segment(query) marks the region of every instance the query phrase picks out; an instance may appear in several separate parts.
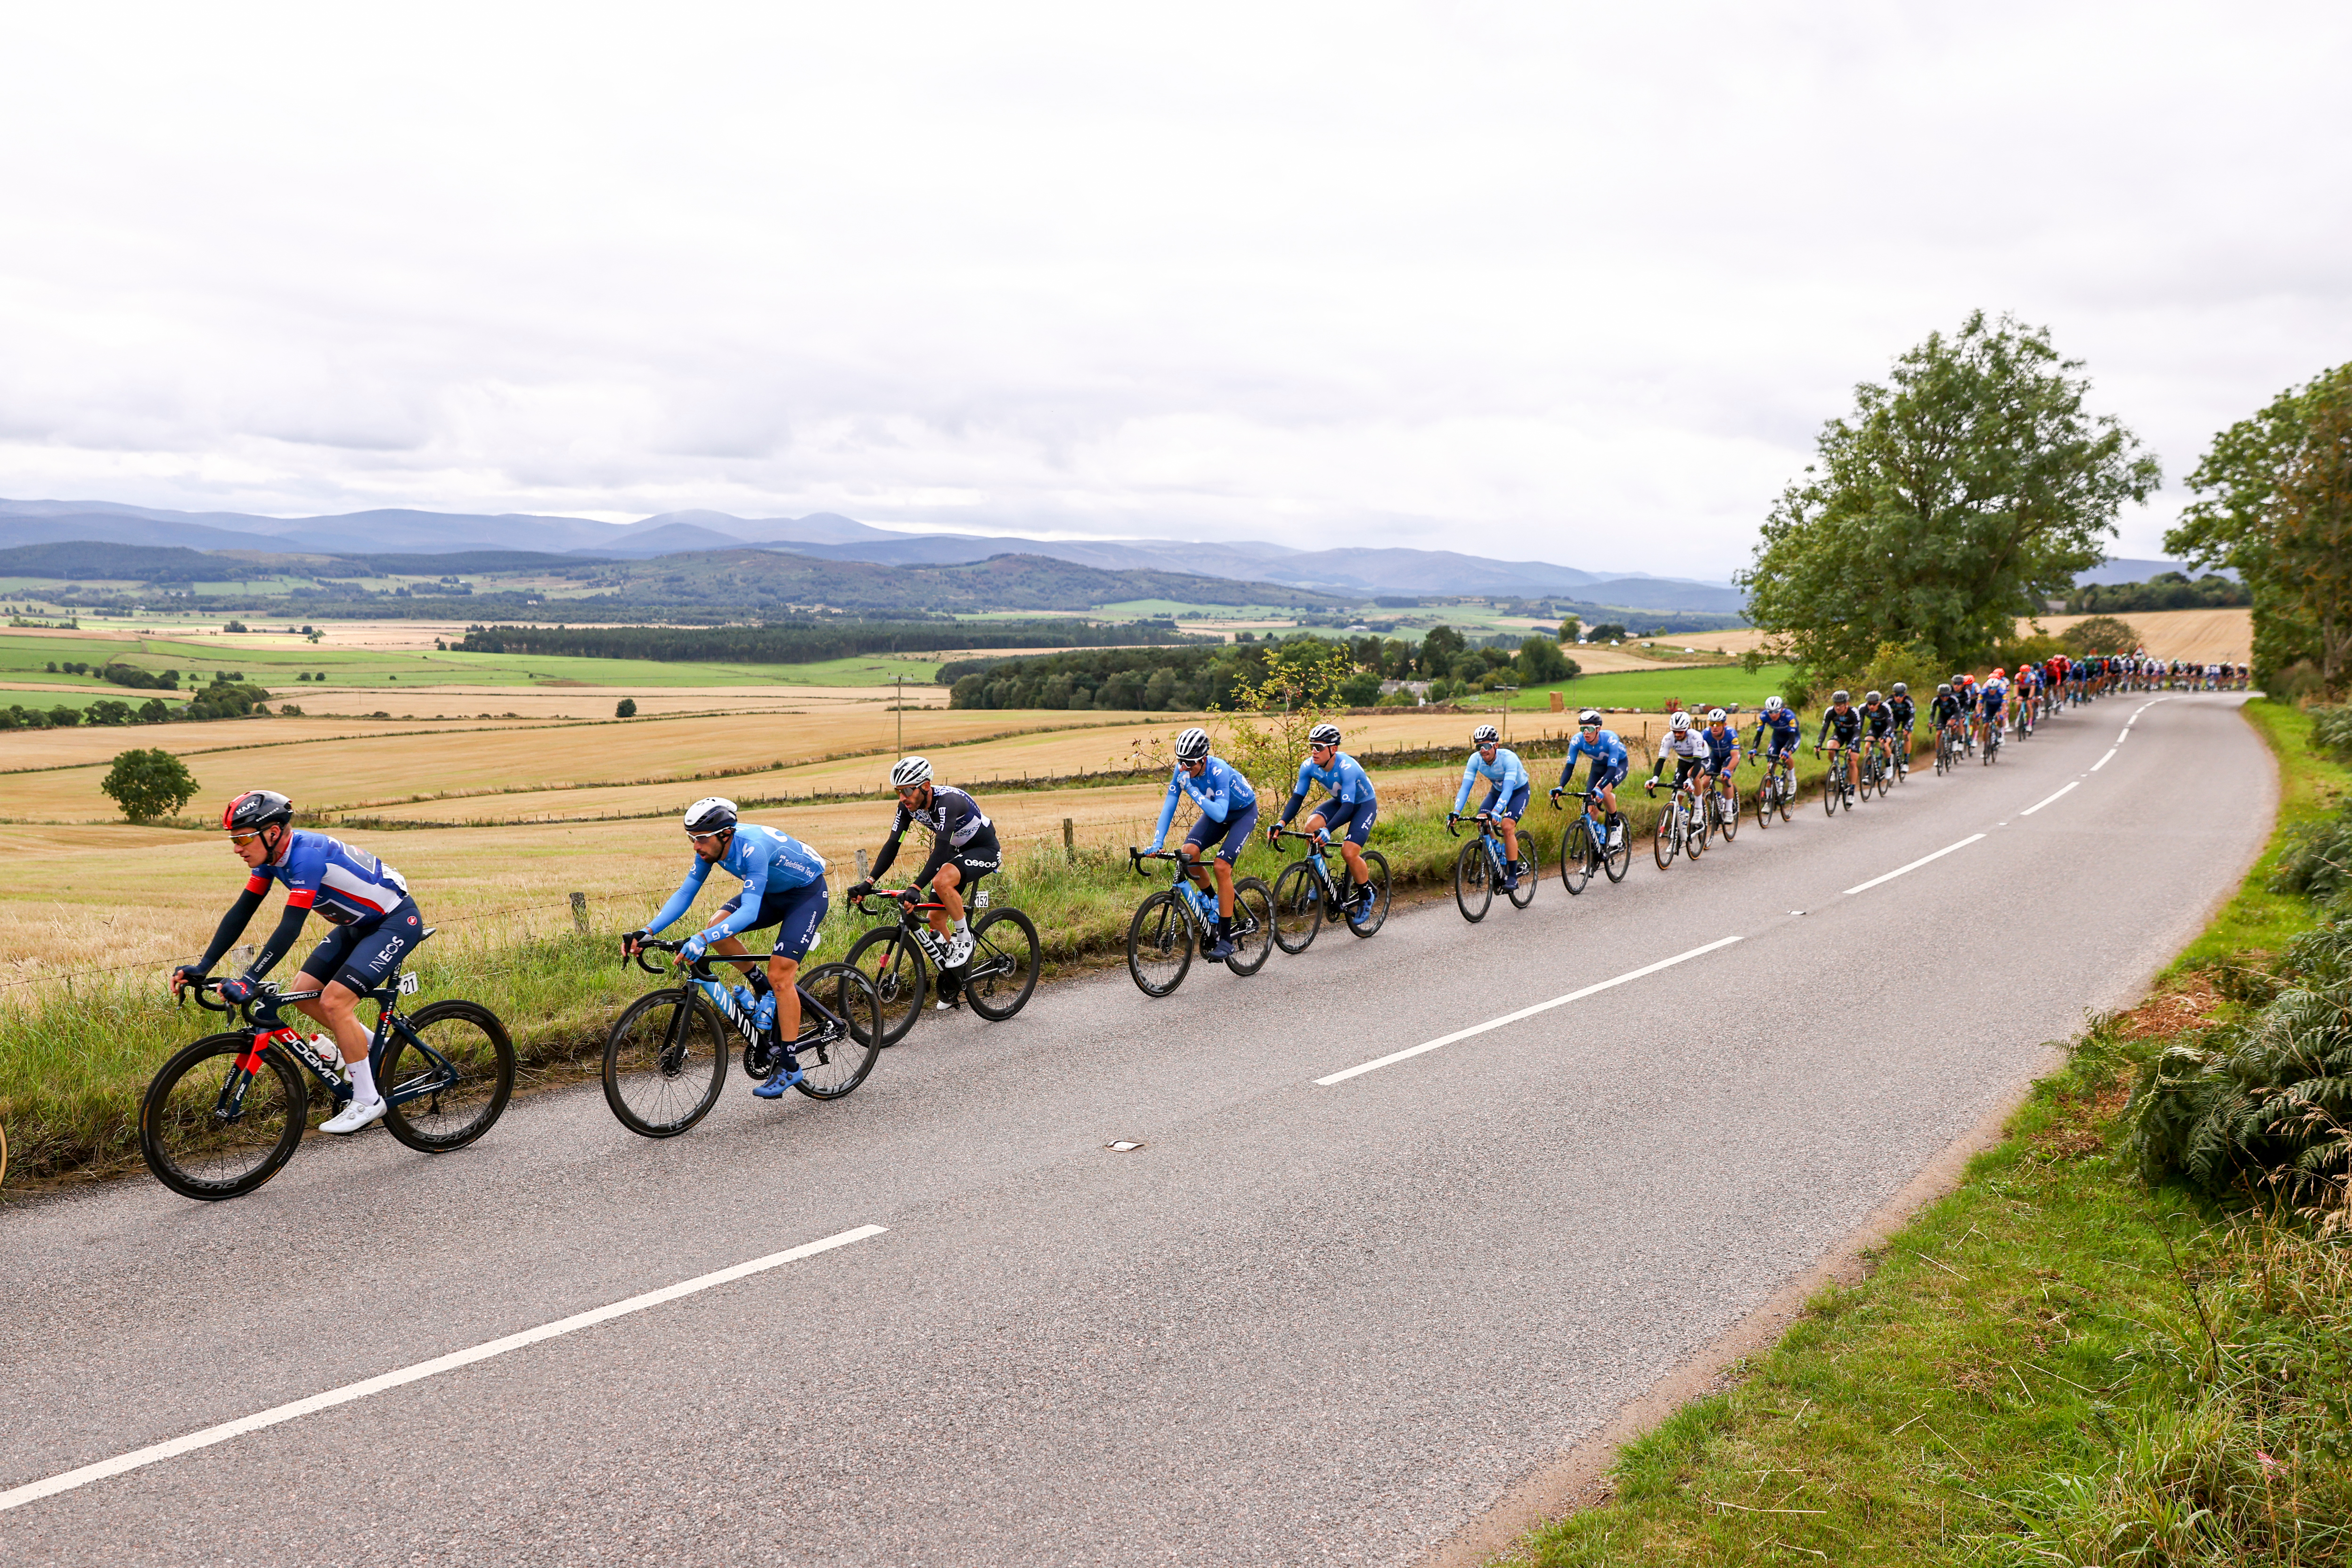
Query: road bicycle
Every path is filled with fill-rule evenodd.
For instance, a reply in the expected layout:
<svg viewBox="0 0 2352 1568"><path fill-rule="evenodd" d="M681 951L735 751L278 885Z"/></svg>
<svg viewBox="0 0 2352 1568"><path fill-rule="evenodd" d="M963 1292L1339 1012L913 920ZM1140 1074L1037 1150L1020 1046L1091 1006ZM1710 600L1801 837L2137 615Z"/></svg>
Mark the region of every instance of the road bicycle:
<svg viewBox="0 0 2352 1568"><path fill-rule="evenodd" d="M1552 790L1551 805L1560 810L1559 796L1564 794L1580 800L1580 806L1561 840L1560 879L1570 895L1580 895L1596 871L1603 872L1612 883L1622 880L1630 864L1630 850L1622 814L1612 810L1604 819L1594 808L1605 798L1599 790L1572 791Z"/></svg>
<svg viewBox="0 0 2352 1568"><path fill-rule="evenodd" d="M928 914L943 907L938 902L884 894L895 910L895 922L868 931L850 947L845 960L873 981L883 1016L882 1047L894 1046L907 1036L932 992L932 971L945 974L946 940L929 928ZM969 901L973 950L960 984L960 994L982 1018L1000 1022L1016 1015L1032 996L1038 974L1039 939L1034 923L1024 912L1008 906L991 907L991 889L975 889ZM852 901L858 914L871 918L894 912L874 910L862 897Z"/></svg>
<svg viewBox="0 0 2352 1568"><path fill-rule="evenodd" d="M1654 832L1654 858L1661 871L1669 868L1677 854L1685 854L1695 862L1702 854L1706 844L1701 807L1695 801L1689 784L1676 784Z"/></svg>
<svg viewBox="0 0 2352 1568"><path fill-rule="evenodd" d="M1739 800L1735 781L1726 774L1723 781L1727 788L1717 789L1711 777L1700 789L1703 804L1702 834L1712 833L1719 835L1727 843L1736 837L1739 824Z"/></svg>
<svg viewBox="0 0 2352 1568"><path fill-rule="evenodd" d="M1126 947L1130 977L1144 994L1156 998L1171 994L1187 975L1196 948L1205 951L1213 940L1218 915L1214 890L1199 886L1187 872L1192 863L1177 851L1144 851L1129 847L1130 865L1139 876L1149 875L1142 863L1152 858L1174 862L1171 887L1145 898L1131 921ZM1262 879L1248 877L1234 879L1231 937L1234 952L1223 962L1236 976L1258 973L1271 953L1276 924L1271 889Z"/></svg>
<svg viewBox="0 0 2352 1568"><path fill-rule="evenodd" d="M1823 783L1824 813L1833 817L1841 808L1850 812L1854 803L1855 787L1846 764L1850 748L1842 747L1836 752L1828 753L1829 770ZM1816 757L1824 756L1823 749L1816 746Z"/></svg>
<svg viewBox="0 0 2352 1568"><path fill-rule="evenodd" d="M1759 826L1769 828L1776 810L1782 822L1790 819L1796 791L1792 763L1784 754L1772 759L1758 758L1763 772L1752 801Z"/></svg>
<svg viewBox="0 0 2352 1568"><path fill-rule="evenodd" d="M1890 785L1891 768L1881 744L1874 741L1865 740L1861 746L1860 785L1859 793L1862 799L1867 802L1874 791L1883 798Z"/></svg>
<svg viewBox="0 0 2352 1568"><path fill-rule="evenodd" d="M1518 858L1515 861L1506 855L1500 820L1489 812L1479 812L1473 817L1479 829L1477 836L1463 847L1454 867L1454 885L1458 908L1465 920L1475 924L1483 920L1490 909L1496 889L1505 885L1507 869L1516 872L1516 883L1506 888L1507 898L1515 908L1526 909L1535 898L1538 865L1532 837L1523 832ZM1458 837L1458 817L1449 812L1446 827L1450 837Z"/></svg>
<svg viewBox="0 0 2352 1568"><path fill-rule="evenodd" d="M310 1093L304 1074L317 1080L336 1110L348 1103L353 1090L339 1049L329 1035L307 1036L284 1019L281 1005L319 996L320 990L283 991L266 982L243 1004L207 1001L226 981L212 978L184 992L207 1011L241 1016L242 1028L201 1038L175 1053L155 1075L142 1100L140 1121L141 1151L151 1172L170 1190L188 1198L220 1201L256 1191L286 1164L307 1130ZM516 1057L505 1026L490 1010L473 1002L444 999L404 1016L398 1000L417 991L417 976L397 970L364 994L380 1006L368 1056L386 1107L383 1125L399 1142L424 1152L448 1152L474 1142L495 1123L511 1097Z"/></svg>
<svg viewBox="0 0 2352 1568"><path fill-rule="evenodd" d="M713 964L763 963L770 954L705 954L687 964L685 983L647 993L627 1006L609 1031L603 1061L603 1083L608 1105L625 1127L647 1138L673 1137L692 1129L715 1105L727 1073L731 1036L740 1041L744 1073L757 1083L772 1076L782 1056L772 1031L757 1026L750 986L731 986L713 974ZM805 970L795 980L802 1017L793 1049L803 1077L799 1092L819 1100L839 1100L864 1082L878 1056L882 1029L880 1000L869 977L848 963L835 961ZM648 973L664 974L650 955L678 952L682 942L643 939L633 961Z"/></svg>
<svg viewBox="0 0 2352 1568"><path fill-rule="evenodd" d="M1299 840L1307 846L1303 856L1278 873L1272 887L1274 942L1289 955L1305 952L1325 923L1343 921L1355 936L1368 939L1383 925L1391 900L1391 871L1383 854L1369 847L1360 850L1369 875L1362 889L1355 887L1343 861L1336 873L1329 861L1338 847L1327 836L1278 827L1275 837ZM1369 897L1360 908L1349 908L1350 901L1368 893Z"/></svg>
<svg viewBox="0 0 2352 1568"><path fill-rule="evenodd" d="M1893 780L1899 784L1907 779L1913 740L1911 730L1907 727L1892 740Z"/></svg>
<svg viewBox="0 0 2352 1568"><path fill-rule="evenodd" d="M1948 773L1961 759L1965 744L1965 733L1955 720L1938 728L1936 769L1939 776Z"/></svg>
<svg viewBox="0 0 2352 1568"><path fill-rule="evenodd" d="M2030 700L2019 706L2015 729L2017 737L2021 741L2031 736L2034 728L2033 706Z"/></svg>
<svg viewBox="0 0 2352 1568"><path fill-rule="evenodd" d="M1986 722L1981 748L1981 765L1990 765L2003 743L2003 724L1996 720Z"/></svg>

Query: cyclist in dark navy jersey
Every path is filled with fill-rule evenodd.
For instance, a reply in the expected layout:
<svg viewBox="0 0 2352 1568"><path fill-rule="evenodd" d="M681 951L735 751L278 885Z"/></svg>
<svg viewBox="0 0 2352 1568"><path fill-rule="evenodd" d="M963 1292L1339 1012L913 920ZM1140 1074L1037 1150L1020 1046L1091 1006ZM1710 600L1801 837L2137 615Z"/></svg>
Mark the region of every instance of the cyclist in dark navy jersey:
<svg viewBox="0 0 2352 1568"><path fill-rule="evenodd" d="M423 937L424 924L402 875L385 864L324 834L292 829L290 799L269 791L247 791L231 801L222 818L233 849L252 871L245 889L224 918L201 960L173 970L172 990L201 984L244 931L274 880L288 889L287 903L281 920L244 973L221 985L223 999L238 1004L252 998L260 982L293 945L308 915L315 911L334 929L309 957L291 990L320 992L318 996L291 1004L333 1033L353 1090L346 1107L320 1126L326 1133L351 1134L380 1119L386 1110L368 1058L373 1032L355 1016L358 1000L390 976Z"/></svg>
<svg viewBox="0 0 2352 1568"><path fill-rule="evenodd" d="M929 834L932 846L922 868L911 879L908 891L930 887L940 906L928 918L932 931L947 943L938 1005L944 1010L956 1006L962 977L976 944L967 919L966 899L981 878L1001 868L1003 853L992 823L969 793L934 781L932 765L922 756L907 756L895 765L889 780L899 803L890 833L871 864L868 879L845 890L853 900L869 894L896 860L905 832L919 825Z"/></svg>

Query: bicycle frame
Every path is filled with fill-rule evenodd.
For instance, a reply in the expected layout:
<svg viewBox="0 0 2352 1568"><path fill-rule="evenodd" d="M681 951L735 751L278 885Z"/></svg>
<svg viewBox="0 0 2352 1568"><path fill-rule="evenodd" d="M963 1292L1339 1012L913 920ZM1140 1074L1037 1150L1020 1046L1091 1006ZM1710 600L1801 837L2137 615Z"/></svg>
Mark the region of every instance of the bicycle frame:
<svg viewBox="0 0 2352 1568"><path fill-rule="evenodd" d="M278 1047L310 1074L340 1107L349 1102L353 1089L340 1052L331 1059L320 1053L299 1029L285 1021L278 1009L284 1004L317 998L322 990L280 992L265 984L247 1003L217 1005L203 999L220 984L215 980L195 994L198 1005L211 1011L240 1013L250 1037L221 1094L217 1110L226 1120L241 1115L244 1098L269 1047ZM432 1070L401 1086L382 1086L381 1094L388 1104L399 1105L442 1091L458 1080L456 1068L408 1026L398 1011L397 997L417 991L415 976L397 972L387 983L362 994L379 1004L380 1015L371 1038L369 1059L372 1069L380 1068L394 1033L429 1061Z"/></svg>
<svg viewBox="0 0 2352 1568"><path fill-rule="evenodd" d="M1194 933L1197 947L1206 948L1213 934L1192 895L1194 889L1208 891L1213 900L1213 889L1203 889L1191 876L1194 865L1179 852L1160 850L1147 852L1129 848L1130 858L1139 875L1142 874L1141 860L1157 858L1173 861L1171 889L1181 889L1185 895L1174 900ZM1207 869L1205 859L1198 865L1204 875ZM1235 918L1241 913L1236 893Z"/></svg>
<svg viewBox="0 0 2352 1568"><path fill-rule="evenodd" d="M767 962L773 954L714 954L707 952L688 965L685 985L701 994L746 1044L756 1048L761 1044L756 1025L737 1001L732 987L711 973L712 963L752 963ZM803 1021L802 1038L808 1033L807 1023L812 1014L821 1021L819 1027L848 1032L851 1026L827 1008L797 980L794 986ZM646 941L635 956L640 967L657 975L663 972L646 961L647 952L676 952L680 944ZM673 1015L673 1028L682 1026L684 1008Z"/></svg>
<svg viewBox="0 0 2352 1568"><path fill-rule="evenodd" d="M1009 971L1013 962L981 932L976 922L971 927L975 945L973 958L965 965L966 984L990 978ZM920 939L924 934L940 941L939 933L931 931L923 917L933 911L944 910L944 904L936 900L912 903L893 896L890 901L898 905L898 923L908 939L938 963L937 956L924 950ZM860 915L871 919L877 912L861 898L851 900L851 906ZM992 956L984 960L980 955L983 949Z"/></svg>

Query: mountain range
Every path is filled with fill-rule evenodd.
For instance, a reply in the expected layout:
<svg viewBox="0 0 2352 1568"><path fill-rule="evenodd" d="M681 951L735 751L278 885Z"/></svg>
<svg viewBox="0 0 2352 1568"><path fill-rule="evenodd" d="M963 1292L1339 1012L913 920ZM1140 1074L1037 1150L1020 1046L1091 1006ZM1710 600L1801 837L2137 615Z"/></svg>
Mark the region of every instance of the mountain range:
<svg viewBox="0 0 2352 1568"><path fill-rule="evenodd" d="M827 512L795 518L745 519L709 510L665 513L624 525L560 516L457 514L398 509L290 519L227 512L184 512L106 501L0 500L0 547L79 541L198 549L343 553L437 553L488 548L637 559L752 545L822 559L905 565L964 564L1007 553L1037 555L1104 570L1171 572L1281 584L1343 596L1489 595L1556 596L1632 608L1738 615L1743 595L1727 584L1635 574L1604 574L1539 561L1504 561L1452 552L1376 546L1304 552L1269 543L1128 540L1061 540L899 532Z"/></svg>

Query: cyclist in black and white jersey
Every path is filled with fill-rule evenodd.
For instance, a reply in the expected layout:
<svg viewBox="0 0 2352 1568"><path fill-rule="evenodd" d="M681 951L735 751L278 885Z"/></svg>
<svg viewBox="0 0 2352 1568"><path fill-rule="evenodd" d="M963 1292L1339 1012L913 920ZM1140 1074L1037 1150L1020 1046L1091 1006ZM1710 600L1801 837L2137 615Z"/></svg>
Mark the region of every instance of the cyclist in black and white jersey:
<svg viewBox="0 0 2352 1568"><path fill-rule="evenodd" d="M890 834L872 862L868 879L847 890L852 898L866 895L895 862L904 835L913 825L924 827L932 837L929 856L909 884L908 892L929 885L940 907L928 917L932 930L945 940L949 951L941 973L940 1006L955 1006L962 971L971 960L974 946L964 898L979 879L1002 868L1002 853L992 823L967 791L934 783L932 765L922 756L908 756L896 764L889 779L899 802Z"/></svg>

